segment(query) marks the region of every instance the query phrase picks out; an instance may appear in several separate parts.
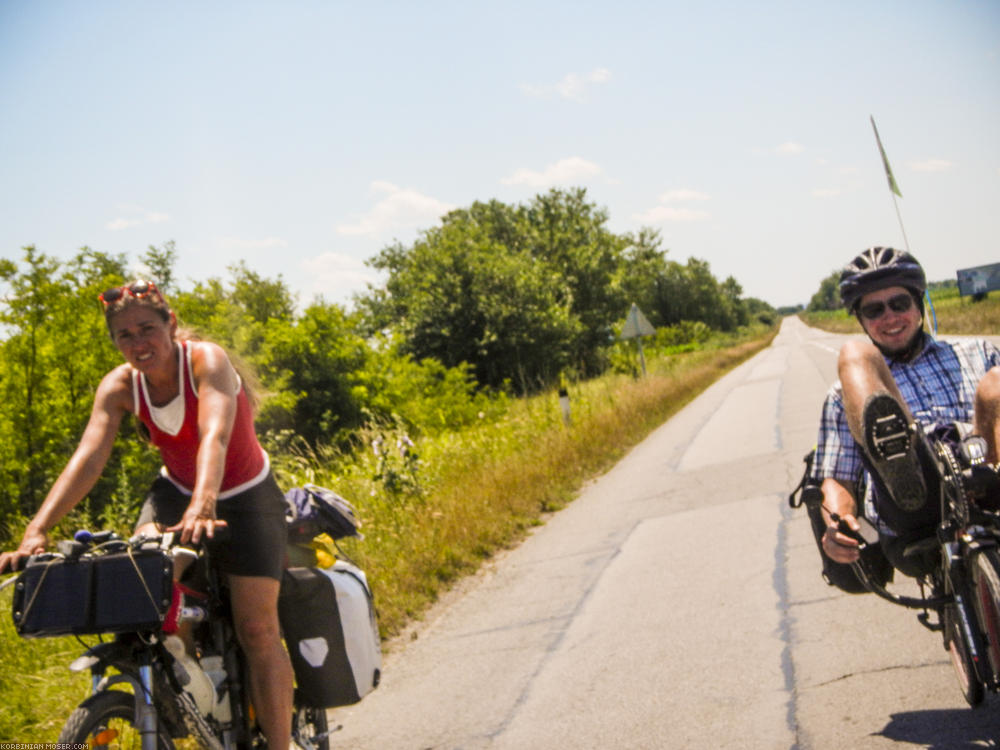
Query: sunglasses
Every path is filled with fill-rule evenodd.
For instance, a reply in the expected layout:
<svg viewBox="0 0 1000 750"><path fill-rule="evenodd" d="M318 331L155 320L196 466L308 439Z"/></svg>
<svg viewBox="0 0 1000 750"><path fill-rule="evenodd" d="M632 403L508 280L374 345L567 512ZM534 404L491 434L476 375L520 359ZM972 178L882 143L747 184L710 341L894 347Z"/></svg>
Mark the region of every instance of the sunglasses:
<svg viewBox="0 0 1000 750"><path fill-rule="evenodd" d="M887 307L897 313L904 313L909 311L913 307L914 301L911 295L907 293L902 293L892 297L885 301L878 301L865 304L860 306L859 311L861 316L867 320L876 320L884 315Z"/></svg>
<svg viewBox="0 0 1000 750"><path fill-rule="evenodd" d="M149 281L139 280L123 286L111 288L99 295L99 299L106 307L120 300L127 294L137 298L142 298L151 294L155 294L162 297L154 283Z"/></svg>

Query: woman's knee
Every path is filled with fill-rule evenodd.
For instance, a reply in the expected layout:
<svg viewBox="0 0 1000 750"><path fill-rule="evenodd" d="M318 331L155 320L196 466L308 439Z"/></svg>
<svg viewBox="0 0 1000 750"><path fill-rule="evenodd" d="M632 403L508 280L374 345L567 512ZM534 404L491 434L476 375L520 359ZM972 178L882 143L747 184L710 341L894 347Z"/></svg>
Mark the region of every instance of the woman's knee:
<svg viewBox="0 0 1000 750"><path fill-rule="evenodd" d="M238 640L243 648L248 652L273 647L276 643L280 644L280 628L276 612L273 617L260 614L251 615L241 618L234 623Z"/></svg>

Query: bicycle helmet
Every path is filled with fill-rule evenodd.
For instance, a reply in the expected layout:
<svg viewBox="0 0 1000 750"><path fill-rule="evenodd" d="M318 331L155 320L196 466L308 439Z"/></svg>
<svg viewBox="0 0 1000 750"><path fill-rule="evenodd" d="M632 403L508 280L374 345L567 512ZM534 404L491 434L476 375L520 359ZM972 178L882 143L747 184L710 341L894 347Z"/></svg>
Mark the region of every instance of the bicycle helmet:
<svg viewBox="0 0 1000 750"><path fill-rule="evenodd" d="M901 286L911 290L919 303L926 289L926 277L921 265L910 253L889 247L876 246L867 249L855 258L842 270L839 285L842 302L849 311L854 312L859 301L866 294L895 286Z"/></svg>

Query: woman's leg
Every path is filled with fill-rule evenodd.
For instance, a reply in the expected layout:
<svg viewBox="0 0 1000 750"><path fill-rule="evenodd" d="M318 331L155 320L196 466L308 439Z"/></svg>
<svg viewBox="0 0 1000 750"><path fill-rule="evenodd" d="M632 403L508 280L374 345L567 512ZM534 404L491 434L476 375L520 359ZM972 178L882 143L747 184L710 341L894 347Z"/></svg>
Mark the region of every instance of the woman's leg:
<svg viewBox="0 0 1000 750"><path fill-rule="evenodd" d="M251 698L257 714L258 721L268 742L268 750L286 750L290 741L293 698L293 674L290 659L281 640L277 605L280 582L271 578L229 575L234 624L237 636L249 662Z"/></svg>

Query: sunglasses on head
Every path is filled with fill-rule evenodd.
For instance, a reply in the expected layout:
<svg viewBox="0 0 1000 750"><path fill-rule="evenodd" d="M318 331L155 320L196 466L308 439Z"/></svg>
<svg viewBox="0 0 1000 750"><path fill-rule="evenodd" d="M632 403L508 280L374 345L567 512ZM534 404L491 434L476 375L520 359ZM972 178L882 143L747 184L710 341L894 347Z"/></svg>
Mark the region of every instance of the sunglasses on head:
<svg viewBox="0 0 1000 750"><path fill-rule="evenodd" d="M859 309L860 315L867 320L876 320L884 315L887 307L897 313L904 313L910 310L914 303L913 297L907 293L902 293L892 297L885 301L876 301L861 305Z"/></svg>
<svg viewBox="0 0 1000 750"><path fill-rule="evenodd" d="M159 295L159 291L153 282L143 280L139 280L126 285L109 289L102 293L99 297L100 301L106 306L114 303L120 300L127 294L137 298L142 298L150 294L154 294Z"/></svg>

